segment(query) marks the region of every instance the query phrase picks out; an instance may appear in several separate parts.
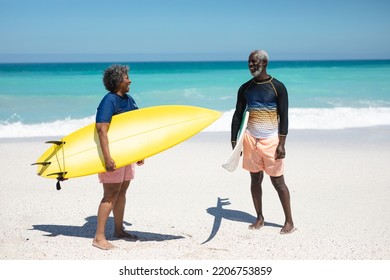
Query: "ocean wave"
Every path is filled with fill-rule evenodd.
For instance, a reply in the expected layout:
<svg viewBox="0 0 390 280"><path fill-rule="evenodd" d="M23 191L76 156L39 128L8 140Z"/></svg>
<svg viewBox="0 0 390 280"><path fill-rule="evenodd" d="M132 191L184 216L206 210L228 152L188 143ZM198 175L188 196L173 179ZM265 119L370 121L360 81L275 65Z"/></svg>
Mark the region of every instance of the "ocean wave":
<svg viewBox="0 0 390 280"><path fill-rule="evenodd" d="M370 127L384 125L390 125L390 107L379 107L357 108L337 107L339 108L289 108L289 129L337 129ZM225 112L222 117L209 127L204 130L208 131L230 131L230 125L234 110Z"/></svg>
<svg viewBox="0 0 390 280"><path fill-rule="evenodd" d="M24 124L21 120L15 121L0 121L0 138L15 138L32 137L61 136L66 135L93 122L94 120L94 116L84 118L80 119L74 119L68 118L51 122L45 122L33 124Z"/></svg>
<svg viewBox="0 0 390 280"><path fill-rule="evenodd" d="M351 128L368 127L384 125L390 125L390 107L385 107L377 108L373 107L365 108L349 108L344 107L340 108L290 108L289 113L289 129L340 129ZM0 122L0 138L44 137L64 136L95 121L93 116L80 119L75 119L67 118L51 122L45 122L33 124L25 124L20 120L14 119ZM219 119L204 130L205 131L213 132L230 131L231 121L234 111L235 110L225 111Z"/></svg>
<svg viewBox="0 0 390 280"><path fill-rule="evenodd" d="M352 108L341 107L337 108L328 108L296 109L292 108L289 112L290 129L337 129L370 127L384 125L390 125L390 107L378 107Z"/></svg>

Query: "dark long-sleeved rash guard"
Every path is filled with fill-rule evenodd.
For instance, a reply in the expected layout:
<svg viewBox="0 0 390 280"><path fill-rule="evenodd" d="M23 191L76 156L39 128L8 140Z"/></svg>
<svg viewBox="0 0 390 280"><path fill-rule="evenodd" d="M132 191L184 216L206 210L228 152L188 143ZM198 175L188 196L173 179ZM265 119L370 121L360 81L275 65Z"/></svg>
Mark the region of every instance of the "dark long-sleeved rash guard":
<svg viewBox="0 0 390 280"><path fill-rule="evenodd" d="M247 110L250 112L247 130L253 137L263 139L273 137L278 135L287 135L288 131L288 97L287 90L283 83L272 77L269 77L268 79L258 82L252 79L242 85L238 91L236 107L231 126L231 141L236 141L240 127L244 112Z"/></svg>

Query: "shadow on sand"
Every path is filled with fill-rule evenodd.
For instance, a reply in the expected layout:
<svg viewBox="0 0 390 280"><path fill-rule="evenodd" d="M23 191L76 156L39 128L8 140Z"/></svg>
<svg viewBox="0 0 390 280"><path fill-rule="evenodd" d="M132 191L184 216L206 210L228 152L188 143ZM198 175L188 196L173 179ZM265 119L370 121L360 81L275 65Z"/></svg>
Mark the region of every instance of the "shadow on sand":
<svg viewBox="0 0 390 280"><path fill-rule="evenodd" d="M60 235L74 237L79 237L93 239L95 235L95 233L97 222L97 216L90 216L84 219L87 221L83 226L61 225L33 225L31 230L36 230L46 232L45 236L52 237L58 236ZM178 236L166 234L152 233L149 232L131 231L131 233L137 236L141 242L144 241L163 241L179 239L185 238L182 236ZM106 228L114 229L114 221L113 217L109 217ZM114 240L117 239L113 237L113 231L106 231L106 235L109 239ZM131 223L123 222L127 226L131 226Z"/></svg>
<svg viewBox="0 0 390 280"><path fill-rule="evenodd" d="M213 239L216 235L220 227L222 220L223 219L251 224L256 221L256 217L245 212L236 210L225 209L222 207L231 204L228 198L219 198L218 196L217 203L217 207L212 207L207 209L207 213L214 216L214 221L212 229L210 235L207 240L200 244L204 244L208 242ZM278 227L282 228L282 225L277 224L273 223L265 222L265 226Z"/></svg>

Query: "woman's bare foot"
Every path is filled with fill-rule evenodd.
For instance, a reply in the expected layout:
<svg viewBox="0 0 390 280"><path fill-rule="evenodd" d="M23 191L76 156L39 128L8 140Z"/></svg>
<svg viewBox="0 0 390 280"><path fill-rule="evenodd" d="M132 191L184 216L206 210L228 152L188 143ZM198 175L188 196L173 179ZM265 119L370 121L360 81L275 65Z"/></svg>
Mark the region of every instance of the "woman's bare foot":
<svg viewBox="0 0 390 280"><path fill-rule="evenodd" d="M282 229L281 228L280 234L288 234L293 233L296 229L293 224L287 223L285 223L285 224Z"/></svg>
<svg viewBox="0 0 390 280"><path fill-rule="evenodd" d="M122 231L118 233L116 231L114 235L117 238L123 239L124 238L132 240L138 240L138 237L129 233L125 231Z"/></svg>
<svg viewBox="0 0 390 280"><path fill-rule="evenodd" d="M96 247L103 250L110 250L115 248L115 246L106 240L97 241L95 237L92 244L95 248Z"/></svg>
<svg viewBox="0 0 390 280"><path fill-rule="evenodd" d="M253 230L257 230L263 227L264 225L264 219L259 219L261 220L256 220L256 222L250 225L249 228L249 229Z"/></svg>

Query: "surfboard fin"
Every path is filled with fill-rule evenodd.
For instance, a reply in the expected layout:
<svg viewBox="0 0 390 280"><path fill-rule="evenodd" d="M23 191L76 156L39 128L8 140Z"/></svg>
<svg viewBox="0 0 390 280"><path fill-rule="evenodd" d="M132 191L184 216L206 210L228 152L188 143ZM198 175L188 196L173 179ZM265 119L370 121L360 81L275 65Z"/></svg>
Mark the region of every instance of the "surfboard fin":
<svg viewBox="0 0 390 280"><path fill-rule="evenodd" d="M36 162L31 164L32 165L41 165L46 166L51 164L51 162Z"/></svg>
<svg viewBox="0 0 390 280"><path fill-rule="evenodd" d="M62 145L66 143L67 142L61 141L47 141L44 143L50 144L54 144L60 146L58 145Z"/></svg>
<svg viewBox="0 0 390 280"><path fill-rule="evenodd" d="M57 173L52 173L47 175L47 176L56 175L57 175L57 176L56 180L57 178L56 189L58 190L62 189L61 188L60 182L67 180L68 180L68 178L64 178L64 176L68 173L66 172L59 172Z"/></svg>

